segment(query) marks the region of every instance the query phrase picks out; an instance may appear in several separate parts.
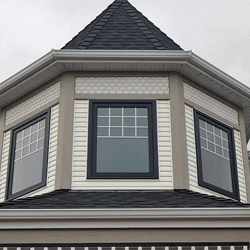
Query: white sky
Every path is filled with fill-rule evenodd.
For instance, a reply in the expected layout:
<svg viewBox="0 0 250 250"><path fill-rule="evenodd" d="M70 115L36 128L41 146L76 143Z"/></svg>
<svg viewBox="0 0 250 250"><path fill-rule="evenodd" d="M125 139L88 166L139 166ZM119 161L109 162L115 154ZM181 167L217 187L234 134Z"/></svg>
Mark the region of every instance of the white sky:
<svg viewBox="0 0 250 250"><path fill-rule="evenodd" d="M250 0L153 0L130 0L130 3L133 5L185 50L191 50L196 54L233 77L250 87ZM60 49L112 2L114 0L0 0L0 83L41 57L52 49Z"/></svg>
<svg viewBox="0 0 250 250"><path fill-rule="evenodd" d="M150 20L185 50L191 50L196 54L244 84L250 87L250 0L133 0L129 1ZM0 83L41 57L47 53L52 49L59 49L63 46L105 9L114 0L0 0Z"/></svg>

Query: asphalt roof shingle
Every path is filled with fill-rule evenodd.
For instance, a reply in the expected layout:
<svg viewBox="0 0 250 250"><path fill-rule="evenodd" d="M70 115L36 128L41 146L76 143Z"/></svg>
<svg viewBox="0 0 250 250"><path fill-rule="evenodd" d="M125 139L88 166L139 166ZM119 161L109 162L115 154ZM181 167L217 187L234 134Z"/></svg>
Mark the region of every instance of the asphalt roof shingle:
<svg viewBox="0 0 250 250"><path fill-rule="evenodd" d="M247 204L232 200L204 194L184 189L149 191L95 191L73 190L58 190L45 194L27 198L23 198L0 203L0 209L51 209L82 208L161 208L198 208L231 207L250 207L250 204Z"/></svg>
<svg viewBox="0 0 250 250"><path fill-rule="evenodd" d="M87 49L98 50L182 50L180 46L176 43L158 28L137 10L126 0L116 0L84 29L61 49L76 49L83 50Z"/></svg>

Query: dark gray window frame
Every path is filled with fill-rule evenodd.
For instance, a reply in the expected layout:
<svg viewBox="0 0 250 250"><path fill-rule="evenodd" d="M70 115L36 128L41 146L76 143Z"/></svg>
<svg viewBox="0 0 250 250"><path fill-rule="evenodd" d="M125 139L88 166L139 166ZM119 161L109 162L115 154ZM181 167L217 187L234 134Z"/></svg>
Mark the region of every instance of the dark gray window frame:
<svg viewBox="0 0 250 250"><path fill-rule="evenodd" d="M157 129L156 106L156 100L95 100L89 100L89 124L88 153L87 176L88 179L159 179L158 166L158 158L157 135ZM96 164L97 132L97 107L147 107L149 111L148 118L149 140L149 173L97 173L96 168Z"/></svg>
<svg viewBox="0 0 250 250"><path fill-rule="evenodd" d="M198 181L198 185L232 198L238 200L240 199L239 195L238 178L236 158L235 149L235 144L234 137L233 128L232 128L217 120L195 109L194 110L194 120L195 130L196 152L197 161ZM232 180L232 187L233 191L231 192L228 191L216 186L206 182L203 180L201 152L200 138L199 121L200 118L221 129L227 132L229 137L229 143L230 161L230 165Z"/></svg>
<svg viewBox="0 0 250 250"><path fill-rule="evenodd" d="M48 154L49 142L50 120L50 109L48 109L19 124L11 129L11 141L10 154L9 167L8 176L7 191L6 195L8 200L16 198L26 194L33 191L46 185L47 176ZM14 194L12 194L13 179L14 165L15 153L15 148L16 144L15 142L17 133L34 124L38 122L43 119L45 119L45 132L44 141L43 162L43 167L42 178L41 182L20 191Z"/></svg>

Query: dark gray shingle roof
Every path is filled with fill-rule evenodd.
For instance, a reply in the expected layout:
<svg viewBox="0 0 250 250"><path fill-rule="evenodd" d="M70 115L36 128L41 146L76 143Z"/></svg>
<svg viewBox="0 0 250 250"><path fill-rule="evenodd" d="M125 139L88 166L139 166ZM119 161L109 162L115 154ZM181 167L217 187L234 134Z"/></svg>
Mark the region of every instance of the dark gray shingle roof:
<svg viewBox="0 0 250 250"><path fill-rule="evenodd" d="M82 50L86 49L101 50L182 50L178 44L177 44L138 11L126 0L116 0L83 30L61 49L78 49Z"/></svg>
<svg viewBox="0 0 250 250"><path fill-rule="evenodd" d="M249 207L250 205L238 202L233 200L211 196L183 189L150 191L95 191L73 190L67 190L58 190L45 194L33 197L14 200L0 203L0 209L41 209L45 208L52 209L75 208L195 208L230 207Z"/></svg>

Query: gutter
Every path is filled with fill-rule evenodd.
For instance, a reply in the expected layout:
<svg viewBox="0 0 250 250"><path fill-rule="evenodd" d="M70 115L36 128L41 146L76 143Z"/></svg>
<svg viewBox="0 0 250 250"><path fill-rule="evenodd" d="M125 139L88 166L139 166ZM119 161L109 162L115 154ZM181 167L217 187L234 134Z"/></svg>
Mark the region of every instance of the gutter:
<svg viewBox="0 0 250 250"><path fill-rule="evenodd" d="M0 209L0 229L18 229L55 228L67 229L82 228L88 229L89 228L115 228L119 229L138 228L223 228L246 228L250 229L250 208L151 208L144 209L140 208L131 208L129 209L24 209Z"/></svg>

